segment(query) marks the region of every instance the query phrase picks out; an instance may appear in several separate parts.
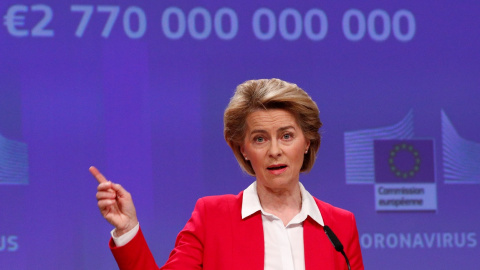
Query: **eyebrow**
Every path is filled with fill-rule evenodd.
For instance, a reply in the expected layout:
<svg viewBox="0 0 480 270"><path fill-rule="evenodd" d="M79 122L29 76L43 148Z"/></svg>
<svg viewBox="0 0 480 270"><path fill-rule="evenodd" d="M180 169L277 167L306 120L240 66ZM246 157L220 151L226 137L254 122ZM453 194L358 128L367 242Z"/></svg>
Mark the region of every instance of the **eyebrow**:
<svg viewBox="0 0 480 270"><path fill-rule="evenodd" d="M294 126L284 126L286 127L282 127L278 129L279 132L286 131L284 130L292 129L296 130ZM255 129L250 132L250 134L259 133L267 133L266 130L260 129Z"/></svg>

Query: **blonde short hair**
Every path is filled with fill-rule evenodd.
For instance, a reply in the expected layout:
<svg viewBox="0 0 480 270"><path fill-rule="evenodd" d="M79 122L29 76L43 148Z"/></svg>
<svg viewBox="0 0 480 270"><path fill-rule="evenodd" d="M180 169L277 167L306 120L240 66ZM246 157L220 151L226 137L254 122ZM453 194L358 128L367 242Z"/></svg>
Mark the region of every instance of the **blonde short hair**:
<svg viewBox="0 0 480 270"><path fill-rule="evenodd" d="M258 80L249 80L237 86L234 96L231 99L224 113L224 137L228 144L232 149L237 160L240 166L244 171L253 176L255 175L253 168L249 161L245 160L240 149L244 142L246 130L246 120L248 115L256 110L279 109L286 110L295 116L297 123L301 128L306 139L310 141L310 145L307 154L304 155L304 160L300 172L308 172L313 166L321 141L319 130L322 125L319 116L319 111L316 104L307 93L295 84L289 83L279 79L260 79Z"/></svg>

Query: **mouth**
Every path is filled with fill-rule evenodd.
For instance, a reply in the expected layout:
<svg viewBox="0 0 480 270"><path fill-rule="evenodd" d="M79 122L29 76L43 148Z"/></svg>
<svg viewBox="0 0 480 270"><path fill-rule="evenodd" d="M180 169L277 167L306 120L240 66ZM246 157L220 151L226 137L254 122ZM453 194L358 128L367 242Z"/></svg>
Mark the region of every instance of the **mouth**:
<svg viewBox="0 0 480 270"><path fill-rule="evenodd" d="M287 167L287 165L283 164L273 164L275 165L268 166L267 169L268 170L273 173L280 173L284 171Z"/></svg>

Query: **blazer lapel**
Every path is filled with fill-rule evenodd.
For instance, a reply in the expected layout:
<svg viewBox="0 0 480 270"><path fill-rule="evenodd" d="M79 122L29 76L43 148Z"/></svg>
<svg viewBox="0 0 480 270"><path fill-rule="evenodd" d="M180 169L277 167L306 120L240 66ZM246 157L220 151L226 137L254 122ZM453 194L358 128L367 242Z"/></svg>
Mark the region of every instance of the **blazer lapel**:
<svg viewBox="0 0 480 270"><path fill-rule="evenodd" d="M234 241L236 254L234 254L235 260L234 259L235 265L232 265L232 269L241 269L264 270L264 240L262 220L260 211L259 211L244 219L241 219L241 216L236 219L235 237L236 241ZM243 196L239 196L240 198L237 202L239 205L235 208L239 207L238 213L241 213L241 204Z"/></svg>
<svg viewBox="0 0 480 270"><path fill-rule="evenodd" d="M310 217L307 217L307 218L304 222L304 244L305 264L306 270L331 269L335 269L335 256L337 256L336 251L328 238L325 233L322 226L316 222ZM322 211L322 216L325 222L328 222L328 218L325 214L325 211Z"/></svg>

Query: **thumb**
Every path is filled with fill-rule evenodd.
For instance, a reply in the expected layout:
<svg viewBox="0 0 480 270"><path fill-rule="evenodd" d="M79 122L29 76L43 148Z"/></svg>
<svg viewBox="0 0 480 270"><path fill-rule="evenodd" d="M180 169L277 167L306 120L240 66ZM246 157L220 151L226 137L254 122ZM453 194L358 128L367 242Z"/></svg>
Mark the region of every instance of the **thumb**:
<svg viewBox="0 0 480 270"><path fill-rule="evenodd" d="M130 193L126 190L119 184L113 184L112 187L113 190L115 191L118 198L125 198L130 196Z"/></svg>

